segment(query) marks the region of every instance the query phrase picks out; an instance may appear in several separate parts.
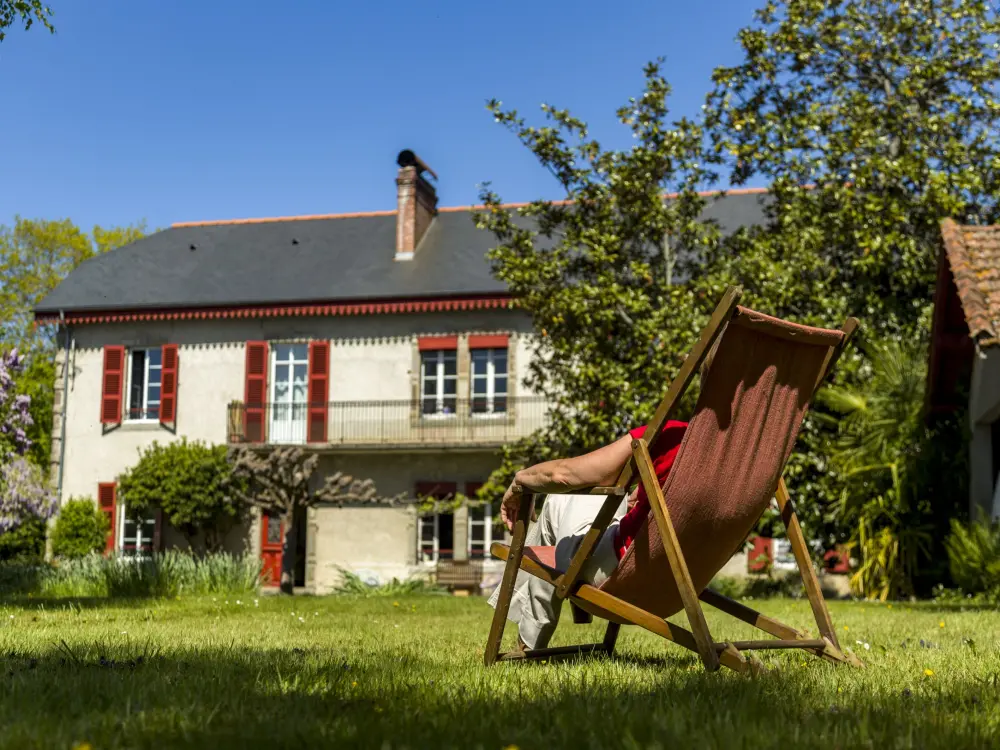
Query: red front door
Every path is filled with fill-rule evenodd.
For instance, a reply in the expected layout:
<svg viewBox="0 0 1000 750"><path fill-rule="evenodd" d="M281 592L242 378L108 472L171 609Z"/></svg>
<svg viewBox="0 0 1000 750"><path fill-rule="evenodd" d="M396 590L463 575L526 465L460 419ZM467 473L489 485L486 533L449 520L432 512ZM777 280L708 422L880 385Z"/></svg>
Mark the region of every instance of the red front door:
<svg viewBox="0 0 1000 750"><path fill-rule="evenodd" d="M262 535L261 540L262 575L266 586L279 586L281 577L283 534L283 524L279 517L264 513L261 518Z"/></svg>

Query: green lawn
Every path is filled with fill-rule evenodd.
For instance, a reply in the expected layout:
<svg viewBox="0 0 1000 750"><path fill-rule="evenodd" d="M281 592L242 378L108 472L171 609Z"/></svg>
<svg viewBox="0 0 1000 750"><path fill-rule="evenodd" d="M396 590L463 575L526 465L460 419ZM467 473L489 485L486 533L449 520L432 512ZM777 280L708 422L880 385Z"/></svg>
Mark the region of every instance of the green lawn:
<svg viewBox="0 0 1000 750"><path fill-rule="evenodd" d="M931 748L1000 747L1000 614L994 611L962 611L929 605L834 603L830 607L841 638L868 662L868 670L837 667L810 657L776 652L765 661L779 669L754 679L725 671L706 675L691 654L635 629L623 629L617 658L545 664L505 664L486 670L480 662L491 611L481 599L427 596L403 598L226 598L126 603L28 601L0 604L0 747L68 748L87 742L93 747L315 747L602 748L616 746L634 748ZM803 628L811 625L808 605L798 601L769 601L761 608ZM573 626L567 613L557 643L600 637L598 626ZM747 625L720 626L718 636L747 639L753 632ZM710 611L710 625L722 622Z"/></svg>

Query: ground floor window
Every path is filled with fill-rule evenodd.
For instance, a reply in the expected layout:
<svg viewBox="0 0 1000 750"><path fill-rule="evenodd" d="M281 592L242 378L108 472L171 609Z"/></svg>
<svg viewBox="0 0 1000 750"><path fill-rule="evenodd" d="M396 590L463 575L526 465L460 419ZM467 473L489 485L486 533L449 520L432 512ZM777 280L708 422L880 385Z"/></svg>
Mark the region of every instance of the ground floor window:
<svg viewBox="0 0 1000 750"><path fill-rule="evenodd" d="M451 560L454 556L454 516L450 513L440 513L423 516L419 519L419 561L425 563L436 563L441 560Z"/></svg>
<svg viewBox="0 0 1000 750"><path fill-rule="evenodd" d="M485 559L489 557L489 552L492 541L492 517L490 504L483 504L468 508L468 525L469 555L470 559Z"/></svg>
<svg viewBox="0 0 1000 750"><path fill-rule="evenodd" d="M142 514L137 518L127 513L123 503L119 508L119 522L117 527L120 531L117 548L120 555L124 557L135 558L149 558L155 550L155 542L157 530L157 520L155 511L149 511Z"/></svg>

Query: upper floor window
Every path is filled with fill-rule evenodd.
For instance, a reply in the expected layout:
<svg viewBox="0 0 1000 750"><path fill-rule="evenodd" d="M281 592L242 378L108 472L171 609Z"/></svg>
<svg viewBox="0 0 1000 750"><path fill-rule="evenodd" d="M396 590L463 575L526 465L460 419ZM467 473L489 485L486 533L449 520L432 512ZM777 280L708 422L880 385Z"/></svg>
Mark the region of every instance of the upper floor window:
<svg viewBox="0 0 1000 750"><path fill-rule="evenodd" d="M471 350L472 370L471 374L472 410L473 414L483 414L504 413L507 409L508 357L507 348L486 348Z"/></svg>
<svg viewBox="0 0 1000 750"><path fill-rule="evenodd" d="M457 407L457 364L456 351L452 349L426 350L421 352L421 379L422 413L426 415L436 414L445 415L455 415Z"/></svg>
<svg viewBox="0 0 1000 750"><path fill-rule="evenodd" d="M162 353L161 347L142 349L129 350L128 383L127 391L128 397L127 420L158 420L160 416L161 393Z"/></svg>
<svg viewBox="0 0 1000 750"><path fill-rule="evenodd" d="M308 343L275 343L272 348L271 377L271 415L270 434L274 441L285 443L305 443L306 433L308 366Z"/></svg>

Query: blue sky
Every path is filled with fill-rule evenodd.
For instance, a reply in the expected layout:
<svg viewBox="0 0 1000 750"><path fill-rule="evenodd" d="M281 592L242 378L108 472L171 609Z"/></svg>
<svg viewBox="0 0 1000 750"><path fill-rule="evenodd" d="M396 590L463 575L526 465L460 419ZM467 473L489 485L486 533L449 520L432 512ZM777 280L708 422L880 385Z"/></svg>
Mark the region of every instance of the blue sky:
<svg viewBox="0 0 1000 750"><path fill-rule="evenodd" d="M751 20L754 0L500 3L436 2L198 0L143 1L129 0L50 0L57 31L11 29L0 47L0 144L0 224L15 217L70 218L86 229L145 220L152 229L177 221L394 209L396 153L410 147L438 173L440 206L475 203L478 183L489 180L508 202L559 196L558 188L530 154L488 116L483 103L494 96L539 122L538 104L545 101L568 108L588 121L596 138L618 146L629 142L626 130L614 120L615 109L641 90L643 64L662 54L674 92L671 103L674 114L697 115L715 65L737 62L736 32Z"/></svg>

